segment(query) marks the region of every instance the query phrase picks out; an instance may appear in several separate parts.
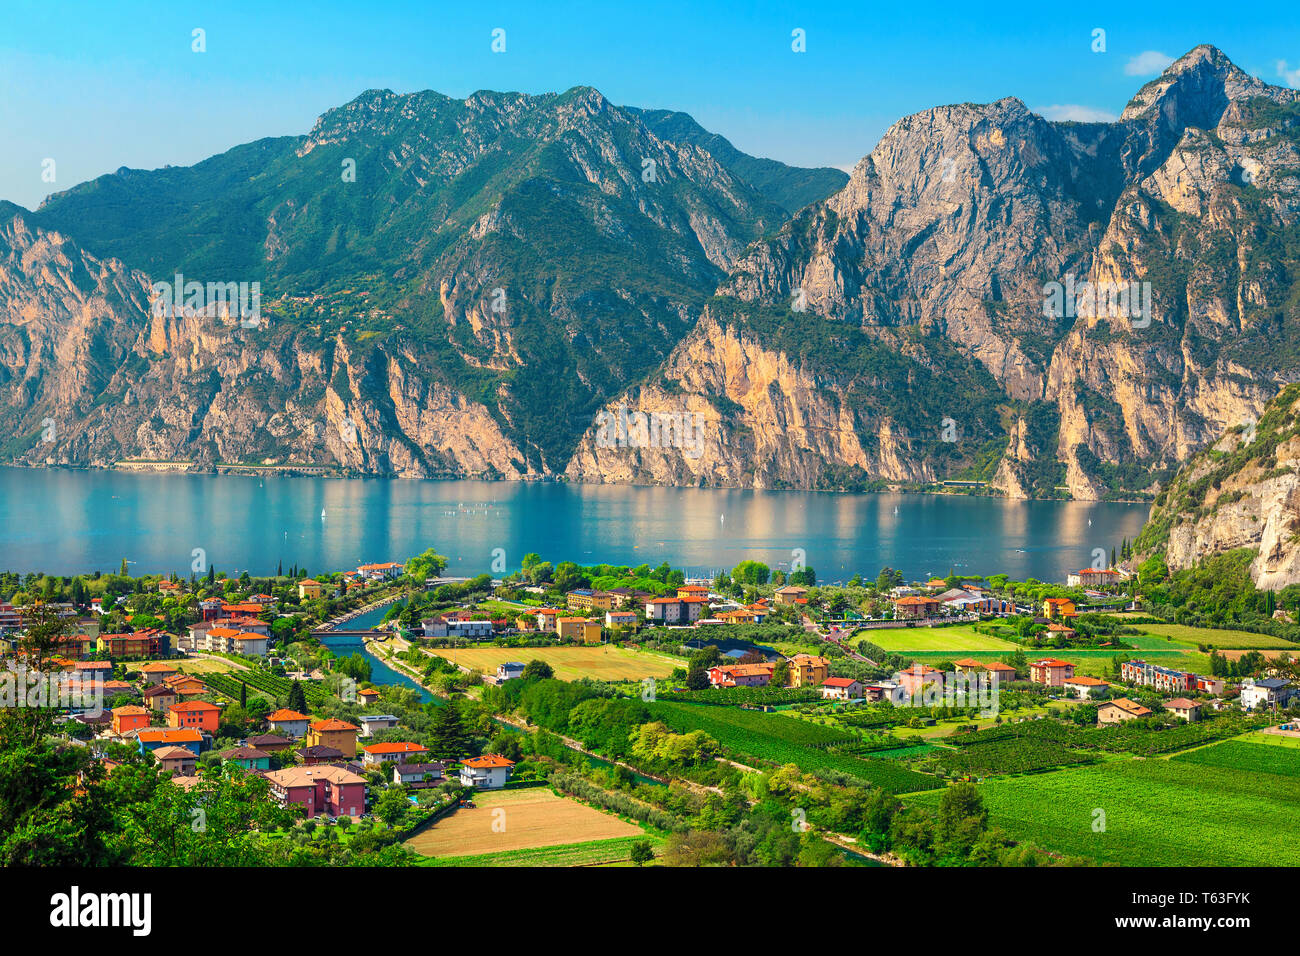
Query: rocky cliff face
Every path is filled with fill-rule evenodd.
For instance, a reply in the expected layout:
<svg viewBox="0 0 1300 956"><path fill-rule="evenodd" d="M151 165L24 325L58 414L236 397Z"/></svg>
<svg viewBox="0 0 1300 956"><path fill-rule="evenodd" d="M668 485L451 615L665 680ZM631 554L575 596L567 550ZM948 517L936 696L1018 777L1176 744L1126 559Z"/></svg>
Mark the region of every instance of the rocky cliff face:
<svg viewBox="0 0 1300 956"><path fill-rule="evenodd" d="M1171 571L1191 567L1208 556L1244 547L1258 552L1250 571L1257 588L1278 589L1300 581L1300 385L1291 385L1268 404L1258 422L1252 420L1231 430L1213 445L1193 457L1157 499L1150 520L1136 544L1140 554L1163 553Z"/></svg>
<svg viewBox="0 0 1300 956"><path fill-rule="evenodd" d="M963 432L953 448L916 443L898 448L898 468L885 466L888 455L824 454L792 434L783 451L795 476L817 474L824 462L863 467L873 478L981 477L999 492L1017 497L1067 492L1080 499L1149 492L1193 451L1261 408L1282 384L1300 377L1298 290L1300 283L1300 94L1249 78L1212 47L1198 47L1141 90L1116 124L1049 123L1013 99L932 109L898 122L854 169L844 190L796 215L776 236L753 244L718 290L737 314L774 309L806 339L835 338L849 328L913 361L879 384L906 393L926 361L904 347L905 332L931 349L941 340L958 356L941 385ZM865 444L883 426L919 435L936 428L933 405L914 401L895 408L892 415L842 419ZM828 387L841 360L833 349L816 352L797 340L783 355L761 329L749 347L799 367ZM716 375L682 376L696 342L688 337L662 367L661 380L698 398L725 397ZM997 414L964 412L987 398L958 384L974 361L995 381L1002 402ZM747 406L735 424L756 431L767 426L762 411ZM602 464L586 457L569 471L584 478L601 475ZM652 465L631 479L659 480Z"/></svg>
<svg viewBox="0 0 1300 956"><path fill-rule="evenodd" d="M1191 453L1253 414L1300 370L1300 94L1248 77L1212 47L1197 47L1140 90L1115 124L1051 123L1015 99L940 107L900 120L830 197L839 176L748 158L682 114L619 108L588 87L545 96L482 92L465 99L374 90L323 116L307 135L250 143L191 168L119 172L54 197L34 215L14 210L0 218L10 247L0 318L5 400L22 413L0 439L18 461L106 462L127 457L328 462L362 473L571 477L576 480L761 487L864 488L955 479L983 481L1002 495L1094 498L1154 494ZM262 282L263 324L148 315L146 276L168 279L179 270L189 279ZM32 438L47 416L64 422L60 448ZM673 426L690 421L692 450L684 456Z"/></svg>
<svg viewBox="0 0 1300 956"><path fill-rule="evenodd" d="M1280 384L1297 378L1294 343L1300 321L1295 304L1300 227L1300 93L1267 86L1241 72L1214 49L1200 47L1142 90L1121 116L1137 154L1133 178L1120 195L1085 276L1094 288L1132 289L1142 308L1099 309L1078 319L1053 354L1046 393L1061 409L1059 454L1086 478L1098 474L1096 463L1139 462L1163 469L1176 464L1229 428L1257 415Z"/></svg>
<svg viewBox="0 0 1300 956"><path fill-rule="evenodd" d="M187 351L190 373L219 379L232 364L258 365L289 417L301 416L318 398L309 378L295 379L296 356L309 356L333 384L356 372L357 402L395 410L361 431L359 447L341 456L304 421L300 438L255 428L240 449L259 457L283 455L282 444L325 451L347 467L394 469L402 474L495 472L506 475L561 472L595 407L657 366L688 330L708 294L752 239L783 222L785 212L699 145L659 137L634 110L620 109L591 88L547 95L479 92L462 101L431 92L403 95L373 90L323 115L307 135L249 144L190 168L119 172L53 197L31 219L42 228L73 236L95 255L114 256L156 279L259 283L271 329L206 367L207 351ZM207 458L196 434L176 447L185 457ZM771 184L804 171L763 166ZM429 402L427 410L399 409L405 401ZM251 406L246 425L264 413ZM446 426L447 434L418 434Z"/></svg>
<svg viewBox="0 0 1300 956"><path fill-rule="evenodd" d="M161 315L150 309L148 278L114 260L99 260L60 235L31 226L21 211L10 209L11 218L0 229L0 309L9 320L0 327L0 405L17 425L7 452L26 463L111 465L122 459L185 460L209 467L220 463L331 464L364 474L467 475L519 478L527 474L521 455L485 408L420 375L429 355L418 349L387 345L360 353L341 337L322 349L316 338L269 322L245 329L237 320L205 315Z"/></svg>
<svg viewBox="0 0 1300 956"><path fill-rule="evenodd" d="M914 461L905 441L886 427L866 448L860 436L864 423L847 397L815 369L780 350L769 349L742 328L724 326L707 312L664 369L665 382L633 390L586 436L565 471L569 477L582 481L645 482L680 485L819 488L874 476L901 481L932 481L934 472ZM681 431L662 427L663 421L681 416ZM620 434L618 423L622 417L633 420ZM657 418L661 425L657 437L649 429ZM647 418L644 430L636 426L638 414Z"/></svg>

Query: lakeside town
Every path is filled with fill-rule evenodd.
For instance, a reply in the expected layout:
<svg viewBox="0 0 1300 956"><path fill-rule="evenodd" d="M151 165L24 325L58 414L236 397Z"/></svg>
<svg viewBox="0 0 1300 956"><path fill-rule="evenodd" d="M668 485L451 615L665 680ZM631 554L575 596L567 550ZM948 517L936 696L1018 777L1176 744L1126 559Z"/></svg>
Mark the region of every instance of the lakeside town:
<svg viewBox="0 0 1300 956"><path fill-rule="evenodd" d="M127 575L0 575L0 635L7 714L43 714L39 737L73 772L69 791L140 792L200 809L234 791L256 811L229 823L256 859L360 859L397 865L864 864L1158 863L1168 858L1162 829L1215 832L1214 858L1247 865L1272 862L1254 828L1289 812L1300 747L1300 691L1296 682L1297 596L1288 589L1227 627L1189 623L1187 581L1150 562L1134 568L1126 541L1114 565L1068 572L1059 584L966 575L907 582L894 570L820 586L811 567L782 572L752 559L704 581L669 567L582 566L528 555L513 575L444 578L446 559L434 552L314 576L296 567L269 577ZM1187 810L1155 825L1150 806L1176 797ZM1187 840L1177 862L1208 862L1210 845ZM1234 793L1243 778L1254 793L1244 810ZM1114 822L1097 830L1095 808ZM944 833L954 814L965 828Z"/></svg>

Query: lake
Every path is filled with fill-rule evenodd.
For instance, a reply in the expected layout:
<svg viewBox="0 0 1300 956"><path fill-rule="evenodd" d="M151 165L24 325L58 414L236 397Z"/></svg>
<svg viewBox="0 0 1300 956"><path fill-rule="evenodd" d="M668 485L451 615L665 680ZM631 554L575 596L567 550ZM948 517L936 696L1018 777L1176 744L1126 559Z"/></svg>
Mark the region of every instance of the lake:
<svg viewBox="0 0 1300 956"><path fill-rule="evenodd" d="M997 573L1055 581L1093 562L1094 549L1109 550L1137 534L1148 513L1147 505L1056 501L1015 501L974 496L858 494L501 482L299 477L248 477L0 467L0 570L58 572L116 571L125 558L134 574L172 572L188 578L199 556L232 577L242 570L261 576L295 564L314 573L353 568L361 563L402 560L431 546L450 558L449 576L518 569L525 553L536 552L553 562L656 564L666 561L701 577L749 558L786 568L801 555L822 582L846 580L856 572L874 578L884 565L900 569L910 579L957 573Z"/></svg>

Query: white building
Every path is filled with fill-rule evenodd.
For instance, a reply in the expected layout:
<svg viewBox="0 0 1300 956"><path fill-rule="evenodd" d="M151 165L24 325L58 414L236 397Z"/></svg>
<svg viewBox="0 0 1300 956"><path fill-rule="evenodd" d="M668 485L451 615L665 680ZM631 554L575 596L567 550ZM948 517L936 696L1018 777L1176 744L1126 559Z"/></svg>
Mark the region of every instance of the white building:
<svg viewBox="0 0 1300 956"><path fill-rule="evenodd" d="M521 677L525 669L525 665L521 662L503 662L497 669L497 678L501 681L508 680Z"/></svg>
<svg viewBox="0 0 1300 956"><path fill-rule="evenodd" d="M485 789L502 788L510 777L514 762L499 755L491 754L477 757L466 758L462 762L460 778L462 785Z"/></svg>
<svg viewBox="0 0 1300 956"><path fill-rule="evenodd" d="M823 699L856 700L863 698L863 688L861 683L855 679L839 677L827 677L821 685Z"/></svg>
<svg viewBox="0 0 1300 956"><path fill-rule="evenodd" d="M396 727L400 720L394 715L370 715L358 717L361 728L360 737L373 737L376 732Z"/></svg>
<svg viewBox="0 0 1300 956"><path fill-rule="evenodd" d="M1287 681L1280 678L1255 679L1247 678L1242 683L1240 699L1243 710L1254 710L1262 706L1266 708L1285 707L1298 690Z"/></svg>

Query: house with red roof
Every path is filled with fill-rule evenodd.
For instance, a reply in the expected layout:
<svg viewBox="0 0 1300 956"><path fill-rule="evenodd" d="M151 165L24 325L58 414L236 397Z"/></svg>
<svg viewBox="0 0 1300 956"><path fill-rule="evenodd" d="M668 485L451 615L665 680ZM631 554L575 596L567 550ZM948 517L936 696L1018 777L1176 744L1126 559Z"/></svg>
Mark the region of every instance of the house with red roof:
<svg viewBox="0 0 1300 956"><path fill-rule="evenodd" d="M214 704L204 701L189 701L172 705L167 712L168 725L175 728L194 728L214 734L217 730L221 709Z"/></svg>
<svg viewBox="0 0 1300 956"><path fill-rule="evenodd" d="M281 708L268 715L266 719L268 724L279 733L288 735L295 738L301 738L305 736L311 726L311 718L307 715L285 708Z"/></svg>
<svg viewBox="0 0 1300 956"><path fill-rule="evenodd" d="M314 721L310 725L305 740L306 746L328 746L341 750L348 759L356 757L356 741L360 728L338 718Z"/></svg>
<svg viewBox="0 0 1300 956"><path fill-rule="evenodd" d="M385 562L383 563L375 563L358 566L357 573L366 578L374 580L393 579L401 576L404 566L401 562Z"/></svg>
<svg viewBox="0 0 1300 956"><path fill-rule="evenodd" d="M173 775L187 776L194 773L197 762L197 756L189 749L179 746L161 746L153 751L153 755L160 765L163 772Z"/></svg>
<svg viewBox="0 0 1300 956"><path fill-rule="evenodd" d="M1074 676L1075 665L1070 662L1051 658L1030 662L1030 678L1031 682L1047 686L1058 687L1067 679Z"/></svg>
<svg viewBox="0 0 1300 956"><path fill-rule="evenodd" d="M500 755L489 754L483 756L467 758L461 761L460 779L463 785L484 789L503 788L513 770L514 762Z"/></svg>
<svg viewBox="0 0 1300 956"><path fill-rule="evenodd" d="M268 772L264 775L270 786L271 793L282 805L297 804L303 806L309 819L318 815L358 817L365 813L366 805L366 786L364 777L342 767L319 764L314 766L294 767Z"/></svg>
<svg viewBox="0 0 1300 956"><path fill-rule="evenodd" d="M141 753L152 752L162 747L172 746L183 747L192 751L196 756L201 752L203 737L199 730L191 728L150 728L137 730L134 735L138 742Z"/></svg>
<svg viewBox="0 0 1300 956"><path fill-rule="evenodd" d="M856 679L841 677L828 677L821 684L822 695L824 699L852 700L863 699L863 685Z"/></svg>
<svg viewBox="0 0 1300 956"><path fill-rule="evenodd" d="M989 674L995 685L1000 683L1005 684L1015 680L1017 675L1015 667L1001 662L992 662L984 665L985 669Z"/></svg>
<svg viewBox="0 0 1300 956"><path fill-rule="evenodd" d="M796 585L787 585L777 589L774 593L774 598L777 604L791 605L799 603L806 603L807 588Z"/></svg>
<svg viewBox="0 0 1300 956"><path fill-rule="evenodd" d="M1104 680L1084 675L1077 675L1064 680L1061 686L1068 692L1074 693L1081 698L1086 699L1103 694L1109 690L1110 684Z"/></svg>
<svg viewBox="0 0 1300 956"><path fill-rule="evenodd" d="M894 676L894 680L905 692L908 698L914 698L926 685L942 680L943 675L941 671L919 663L915 663L911 668L899 672Z"/></svg>
<svg viewBox="0 0 1300 956"><path fill-rule="evenodd" d="M1072 618L1078 616L1075 604L1072 600L1065 598L1047 598L1044 602L1044 616L1051 620L1055 620L1063 618Z"/></svg>
<svg viewBox="0 0 1300 956"><path fill-rule="evenodd" d="M1200 713L1200 704L1186 698L1178 697L1164 702L1165 708L1176 716L1189 722L1199 721Z"/></svg>
<svg viewBox="0 0 1300 956"><path fill-rule="evenodd" d="M409 742L383 742L362 747L362 764L370 766L388 763L413 763L428 755L428 749L421 745Z"/></svg>
<svg viewBox="0 0 1300 956"><path fill-rule="evenodd" d="M1098 725L1104 725L1117 724L1129 720L1151 716L1151 710L1127 698L1117 698L1101 703L1098 707Z"/></svg>
<svg viewBox="0 0 1300 956"><path fill-rule="evenodd" d="M116 734L123 736L139 729L148 727L150 722L150 712L141 706L130 705L112 709L111 727Z"/></svg>
<svg viewBox="0 0 1300 956"><path fill-rule="evenodd" d="M923 619L935 616L940 612L941 604L937 599L928 596L919 595L901 597L894 600L895 619Z"/></svg>
<svg viewBox="0 0 1300 956"><path fill-rule="evenodd" d="M768 685L774 673L775 665L771 663L754 663L752 664L718 665L711 668L707 672L711 684L715 687L760 686Z"/></svg>

